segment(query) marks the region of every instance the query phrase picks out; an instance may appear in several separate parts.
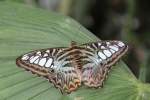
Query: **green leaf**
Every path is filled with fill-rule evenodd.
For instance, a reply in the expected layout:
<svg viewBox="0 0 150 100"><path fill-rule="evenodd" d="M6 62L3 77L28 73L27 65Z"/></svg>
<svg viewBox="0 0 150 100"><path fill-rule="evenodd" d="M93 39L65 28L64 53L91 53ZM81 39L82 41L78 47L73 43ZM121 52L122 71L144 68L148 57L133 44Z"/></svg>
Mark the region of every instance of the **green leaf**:
<svg viewBox="0 0 150 100"><path fill-rule="evenodd" d="M98 40L99 39L83 27L78 23L72 19L56 13L46 11L36 8L34 8L20 4L12 3L0 2L0 100L149 100L150 96L150 85L139 82L125 64L121 61L113 67L108 76L107 80L106 80L103 88L99 89L95 89L89 88L82 86L76 91L70 94L66 95L62 95L58 89L54 88L54 86L43 78L29 73L20 68L16 67L15 61L18 56L29 51L37 49L55 47L69 46L71 41L75 41L79 44Z"/></svg>

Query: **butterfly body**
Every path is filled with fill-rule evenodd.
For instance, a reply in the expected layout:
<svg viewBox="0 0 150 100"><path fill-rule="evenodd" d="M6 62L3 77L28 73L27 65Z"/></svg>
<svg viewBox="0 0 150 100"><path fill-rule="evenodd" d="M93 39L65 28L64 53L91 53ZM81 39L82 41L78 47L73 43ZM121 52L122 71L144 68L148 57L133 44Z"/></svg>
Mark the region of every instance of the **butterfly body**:
<svg viewBox="0 0 150 100"><path fill-rule="evenodd" d="M86 43L88 44L79 45L79 46L74 42L72 42L70 47L55 48L51 48L33 51L25 54L17 58L16 62L18 66L25 68L27 70L40 76L44 76L46 78L64 93L64 92L69 93L76 90L81 84L83 84L89 87L93 87L97 88L102 86L105 79L112 65L117 62L120 58L127 51L128 47L127 45L120 41L98 41L100 42Z"/></svg>

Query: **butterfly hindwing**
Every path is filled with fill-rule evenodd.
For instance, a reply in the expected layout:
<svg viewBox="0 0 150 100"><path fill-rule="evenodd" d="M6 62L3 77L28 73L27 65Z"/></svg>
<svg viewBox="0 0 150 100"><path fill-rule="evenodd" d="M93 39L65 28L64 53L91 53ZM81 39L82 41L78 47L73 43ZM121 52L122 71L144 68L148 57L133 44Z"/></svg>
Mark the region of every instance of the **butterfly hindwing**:
<svg viewBox="0 0 150 100"><path fill-rule="evenodd" d="M30 52L18 58L17 58L16 62L18 66L22 67L27 70L40 76L46 77L47 79L55 85L55 87L59 88L62 91L60 92L65 92L69 93L74 90L80 85L81 81L80 73L76 67L70 63L73 61L65 60L68 58L69 60L69 56L65 57L63 56L67 55L67 52L66 52L68 48L51 48L49 49L38 50L36 51Z"/></svg>
<svg viewBox="0 0 150 100"><path fill-rule="evenodd" d="M98 41L100 42L92 43L91 43L83 45L86 49L87 50L82 52L88 57L84 59L84 62L88 62L82 66L82 82L89 87L98 87L102 86L105 79L112 65L117 62L122 55L127 51L128 47L123 42L119 41Z"/></svg>

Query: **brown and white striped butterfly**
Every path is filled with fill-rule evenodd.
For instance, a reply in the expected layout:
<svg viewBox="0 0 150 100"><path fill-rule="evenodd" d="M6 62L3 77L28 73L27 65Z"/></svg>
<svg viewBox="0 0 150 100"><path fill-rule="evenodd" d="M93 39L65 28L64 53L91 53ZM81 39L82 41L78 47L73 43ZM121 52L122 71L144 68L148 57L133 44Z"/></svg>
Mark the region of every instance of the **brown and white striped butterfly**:
<svg viewBox="0 0 150 100"><path fill-rule="evenodd" d="M81 83L89 87L93 87L97 88L98 87L102 87L104 81L112 65L116 63L126 52L128 50L128 46L123 43L124 42L118 41L98 41L100 42L86 43L88 44L79 45L79 46L74 42L72 42L70 47L55 48L51 48L33 51L25 54L17 58L16 63L18 66L22 67L27 70L32 72L33 73L46 78L52 83L54 84L54 86L60 89L62 93L67 92L65 93L70 93L78 88L81 84Z"/></svg>

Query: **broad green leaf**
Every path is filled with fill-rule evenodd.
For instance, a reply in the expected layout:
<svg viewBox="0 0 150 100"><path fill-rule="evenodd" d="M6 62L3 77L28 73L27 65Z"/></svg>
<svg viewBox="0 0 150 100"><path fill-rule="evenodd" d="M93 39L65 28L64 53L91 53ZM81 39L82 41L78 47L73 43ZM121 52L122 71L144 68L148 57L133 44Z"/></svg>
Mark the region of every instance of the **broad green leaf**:
<svg viewBox="0 0 150 100"><path fill-rule="evenodd" d="M142 83L136 79L136 78L124 63L120 61L120 62L113 67L108 76L106 80L103 88L97 89L88 88L83 86L76 91L70 94L66 95L62 95L58 89L54 88L54 86L43 78L37 76L25 71L22 69L17 67L15 63L15 59L20 55L29 51L37 49L55 47L69 46L71 41L75 41L79 44L85 43L98 40L98 38L91 33L74 20L65 16L51 12L46 11L36 8L34 8L20 4L0 2L0 100L150 100L150 85Z"/></svg>

